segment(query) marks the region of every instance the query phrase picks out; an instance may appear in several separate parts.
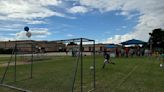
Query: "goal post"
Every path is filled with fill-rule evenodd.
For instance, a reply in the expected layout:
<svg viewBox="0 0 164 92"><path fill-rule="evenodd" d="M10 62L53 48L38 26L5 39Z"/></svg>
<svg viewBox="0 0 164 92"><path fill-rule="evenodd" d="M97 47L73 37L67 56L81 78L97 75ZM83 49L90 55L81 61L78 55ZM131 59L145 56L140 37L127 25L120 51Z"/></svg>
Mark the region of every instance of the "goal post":
<svg viewBox="0 0 164 92"><path fill-rule="evenodd" d="M67 89L67 92L77 92L75 91L82 92L90 92L95 90L96 86L96 66L95 57L96 59L95 52L95 40L93 40L85 38L76 38L72 39L60 40L52 41L58 43L63 43L68 45L68 43L72 42L77 43L77 45L71 46L72 51L75 51L74 55L70 55L72 54L71 49L69 53L70 54L65 54L68 56L58 56L60 57L54 56L49 56L53 59L47 60L43 60L43 62L36 62L35 61L35 56L38 56L34 54L35 48L35 42L33 41L29 41L25 43L16 43L13 49L13 51L9 61L7 66L2 68L6 70L5 71L1 80L0 86L6 87L24 92L29 92L34 90L46 92L53 92L51 91L58 92L65 92ZM4 82L7 73L12 73L9 79L13 79L13 80L12 84L11 81L9 84ZM86 44L90 44L88 45L93 49L89 52L84 52L84 47ZM28 64L21 65L17 65L21 62L18 61L22 59L23 58L28 61L29 60ZM30 47L30 51L26 53L26 50L22 50L18 48L21 48L25 46L26 48L26 46ZM21 77L28 77L29 80L23 81L25 80L19 80L20 78L18 77L22 76ZM32 87L38 84L41 88L39 88L39 90ZM11 66L10 67L12 61L13 65ZM9 68L13 68L11 69L9 71ZM35 62L35 66L34 67L34 62ZM27 73L24 72L29 72ZM24 74L29 74L27 75Z"/></svg>
<svg viewBox="0 0 164 92"><path fill-rule="evenodd" d="M79 43L78 46L78 54L76 58L77 58L76 60L76 64L75 68L73 81L72 88L72 92L77 92L73 90L76 90L75 88L76 84L76 81L79 81L80 83L80 84L77 90L79 90L81 91L79 92L86 92L84 91L90 92L94 90L95 90L96 86L96 72L95 57L95 40L88 39L84 38L75 38L75 39L59 40L57 42L69 43L71 42L75 43ZM92 55L92 59L91 60L93 61L90 61L90 65L85 67L84 57L85 55L83 54L84 50L84 47L83 47L86 42L89 42L92 48L93 48L91 52L92 53L91 57ZM91 69L91 79L92 77L91 82L92 88L88 89L86 89L83 87L88 86L84 84L85 73L83 73L85 72L84 67L88 69ZM80 73L79 77L77 79L78 73ZM86 74L90 74L88 73L86 73Z"/></svg>

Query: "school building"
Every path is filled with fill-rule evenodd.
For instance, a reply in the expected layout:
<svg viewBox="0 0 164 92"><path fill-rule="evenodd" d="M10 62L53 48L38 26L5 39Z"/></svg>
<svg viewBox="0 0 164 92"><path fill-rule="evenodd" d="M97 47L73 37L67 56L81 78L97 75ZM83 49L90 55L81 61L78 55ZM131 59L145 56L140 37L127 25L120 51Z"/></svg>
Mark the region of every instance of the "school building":
<svg viewBox="0 0 164 92"><path fill-rule="evenodd" d="M63 52L68 51L77 50L79 49L79 45L76 44L72 45L68 45L67 43L67 45L63 43L61 43L54 41L42 41L26 40L21 40L17 41L0 41L0 49L13 49L15 46L16 45L18 50L21 51L32 51L32 46L35 51L40 50L44 50L46 52L60 52L58 51L62 52L61 51ZM116 49L114 48L107 48L106 46L110 44L106 44L98 43L100 44L95 44L95 50L97 53L101 53L105 51L113 51ZM83 51L86 52L92 52L93 50L93 44L83 44Z"/></svg>

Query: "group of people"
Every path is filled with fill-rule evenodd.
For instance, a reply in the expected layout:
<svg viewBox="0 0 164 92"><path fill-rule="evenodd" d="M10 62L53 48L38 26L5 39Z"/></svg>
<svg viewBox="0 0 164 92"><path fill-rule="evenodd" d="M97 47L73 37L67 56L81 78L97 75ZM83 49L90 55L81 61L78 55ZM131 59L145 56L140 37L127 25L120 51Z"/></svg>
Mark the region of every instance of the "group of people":
<svg viewBox="0 0 164 92"><path fill-rule="evenodd" d="M110 55L109 52L104 52L104 56L103 54L104 58L104 62L102 68L104 69L107 63L108 64L115 64L115 63L111 61ZM160 67L163 68L164 64L164 51L162 52L161 52L159 56L160 58Z"/></svg>
<svg viewBox="0 0 164 92"><path fill-rule="evenodd" d="M123 48L119 49L117 48L115 49L116 57L123 56L129 57L130 56L149 56L153 53L152 52L151 50L138 47L138 48L131 47L129 48Z"/></svg>

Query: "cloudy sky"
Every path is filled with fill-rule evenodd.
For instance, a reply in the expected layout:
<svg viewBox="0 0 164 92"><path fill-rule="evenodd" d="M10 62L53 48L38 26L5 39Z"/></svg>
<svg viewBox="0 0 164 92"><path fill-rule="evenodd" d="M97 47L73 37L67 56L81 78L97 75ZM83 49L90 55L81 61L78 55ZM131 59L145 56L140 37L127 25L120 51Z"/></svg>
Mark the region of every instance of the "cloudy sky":
<svg viewBox="0 0 164 92"><path fill-rule="evenodd" d="M24 27L27 26L29 27L32 34L32 38L30 39L37 40L55 40L73 38L79 38L83 37L92 39L96 40L97 43L101 42L106 43L118 43L133 38L142 40L147 41L149 37L148 33L152 31L155 28L164 28L164 0L0 0L0 41L9 40L20 40L27 39L25 30L24 32Z"/></svg>

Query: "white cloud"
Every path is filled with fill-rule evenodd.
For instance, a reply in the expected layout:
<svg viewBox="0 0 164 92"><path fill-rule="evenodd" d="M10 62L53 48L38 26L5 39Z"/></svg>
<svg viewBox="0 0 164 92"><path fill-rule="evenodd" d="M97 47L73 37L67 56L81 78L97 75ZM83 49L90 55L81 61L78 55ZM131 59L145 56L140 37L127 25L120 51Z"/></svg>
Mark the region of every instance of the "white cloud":
<svg viewBox="0 0 164 92"><path fill-rule="evenodd" d="M25 33L23 32L23 28L25 25L38 24L46 24L47 22L45 19L45 18L53 16L63 17L66 18L75 19L75 17L71 17L66 15L63 13L57 11L56 8L63 2L60 0L0 0L0 31L1 33L6 32L15 32L14 34L18 35L17 37L13 37L13 39L21 39L26 39ZM35 37L37 33L38 34L46 36L52 34L47 30L43 29L39 29L40 32L36 31L35 33L34 31ZM9 37L9 39L12 39L12 38ZM20 31L22 32L17 32ZM1 37L3 38L2 35ZM1 38L0 40L2 40Z"/></svg>
<svg viewBox="0 0 164 92"><path fill-rule="evenodd" d="M127 28L127 26L122 26L123 29Z"/></svg>
<svg viewBox="0 0 164 92"><path fill-rule="evenodd" d="M71 34L67 34L68 37L72 37L76 35Z"/></svg>
<svg viewBox="0 0 164 92"><path fill-rule="evenodd" d="M104 12L109 12L113 11L118 10L118 13L115 15L123 16L127 16L128 19L131 19L133 17L138 16L138 20L137 22L138 24L133 28L132 32L127 33L123 35L118 35L111 37L109 37L106 41L106 42L111 41L111 39L115 41L113 42L118 42L131 39L132 38L140 39L146 41L147 41L149 37L148 33L152 31L155 28L164 27L164 0L113 0L74 0L79 4L75 4L80 6L71 6L73 7L69 9L66 11L73 14L78 13L84 13L88 12L93 9L98 10L103 13ZM7 25L8 27L5 25L0 25L0 31L15 31L13 30L19 31L21 31L17 29L22 29L24 25L20 23L27 22L25 23L29 24L45 24L46 22L42 19L53 16L65 17L68 18L75 19L75 17L70 17L63 13L56 11L55 12L56 7L60 6L61 3L65 1L70 1L68 0L19 0L0 0L0 24L2 20L9 23L11 21L17 22L21 24L22 25L17 25L10 27L10 25ZM44 31L40 32L36 31L37 32L33 34L43 34L42 37L44 36L47 35L45 36L52 34L44 29L43 28ZM120 30L126 27L121 27L117 29ZM0 41L3 37L1 35ZM19 34L25 34L20 32ZM39 36L41 37L40 35L36 35L34 36ZM50 9L49 5L50 6L52 7Z"/></svg>
<svg viewBox="0 0 164 92"><path fill-rule="evenodd" d="M89 11L86 7L82 6L75 6L67 10L69 13L74 13L72 14L81 13L85 13Z"/></svg>
<svg viewBox="0 0 164 92"><path fill-rule="evenodd" d="M133 13L129 14L131 13L126 11L120 11L122 12L118 12L114 15L119 16L119 15L122 16L126 16L128 21L130 19L131 19L137 16L138 16L142 15L138 13L132 14Z"/></svg>
<svg viewBox="0 0 164 92"><path fill-rule="evenodd" d="M45 28L32 28L30 31L32 35L31 38L44 38L52 34L47 30L49 29ZM26 31L21 31L17 33L16 34L15 39L18 40L25 40L29 39L26 35Z"/></svg>
<svg viewBox="0 0 164 92"><path fill-rule="evenodd" d="M111 32L110 31L106 31L105 34L111 34Z"/></svg>
<svg viewBox="0 0 164 92"><path fill-rule="evenodd" d="M18 21L22 21L26 22L33 21L34 18L35 20L30 24L34 24L45 23L43 22L35 19L42 19L48 17L54 16L65 17L69 18L67 15L66 17L66 15L50 9L48 6L54 6L54 7L59 5L62 2L59 0L11 0L13 1L9 0L1 0L0 3L0 20L5 20L12 21L10 20ZM72 18L71 16L70 19L71 18Z"/></svg>
<svg viewBox="0 0 164 92"><path fill-rule="evenodd" d="M83 5L85 5L92 8L98 9L103 12L107 11L116 10L120 9L122 4L124 3L124 0L80 0L80 3Z"/></svg>
<svg viewBox="0 0 164 92"><path fill-rule="evenodd" d="M0 36L0 41L5 41L14 40L14 39L10 37Z"/></svg>
<svg viewBox="0 0 164 92"><path fill-rule="evenodd" d="M7 25L3 25L3 27L8 28L18 28L24 26L21 24L9 24Z"/></svg>
<svg viewBox="0 0 164 92"><path fill-rule="evenodd" d="M126 40L130 40L128 39L134 38L142 40L147 41L149 37L148 33L152 31L152 30L156 28L163 27L164 25L164 0L128 0L92 0L80 0L80 2L82 5L86 5L88 7L97 9L101 11L102 12L108 12L116 10L118 10L122 12L115 14L118 15L127 16L128 18L129 19L130 19L135 16L139 16L138 20L138 24L134 27L134 31L133 29L132 32L124 34L125 35L118 35L111 37L110 37L105 41L107 42L112 41L112 40L117 43Z"/></svg>
<svg viewBox="0 0 164 92"><path fill-rule="evenodd" d="M0 32L17 32L17 30L11 28L7 28L3 27L1 29L0 27Z"/></svg>
<svg viewBox="0 0 164 92"><path fill-rule="evenodd" d="M16 33L15 38L15 40L25 40L30 39L26 36L26 32L24 31L19 31L21 32Z"/></svg>
<svg viewBox="0 0 164 92"><path fill-rule="evenodd" d="M46 38L48 36L42 35L39 35L35 36L35 38Z"/></svg>
<svg viewBox="0 0 164 92"><path fill-rule="evenodd" d="M13 23L3 24L3 22L0 26L0 32L14 32L21 31L18 29L23 29L24 25L20 24L11 24Z"/></svg>
<svg viewBox="0 0 164 92"><path fill-rule="evenodd" d="M35 28L31 29L32 36L33 35L51 35L51 34L48 30L47 28Z"/></svg>
<svg viewBox="0 0 164 92"><path fill-rule="evenodd" d="M51 5L57 6L59 4L63 2L60 0L28 0L32 3L38 4L39 2L39 4L44 6Z"/></svg>
<svg viewBox="0 0 164 92"><path fill-rule="evenodd" d="M116 35L112 37L108 38L107 37L107 41L106 39L103 43L114 43L119 44L119 43L127 40L132 39L135 37L133 34L126 34L124 35Z"/></svg>
<svg viewBox="0 0 164 92"><path fill-rule="evenodd" d="M35 20L26 20L27 24L47 24L45 21Z"/></svg>

